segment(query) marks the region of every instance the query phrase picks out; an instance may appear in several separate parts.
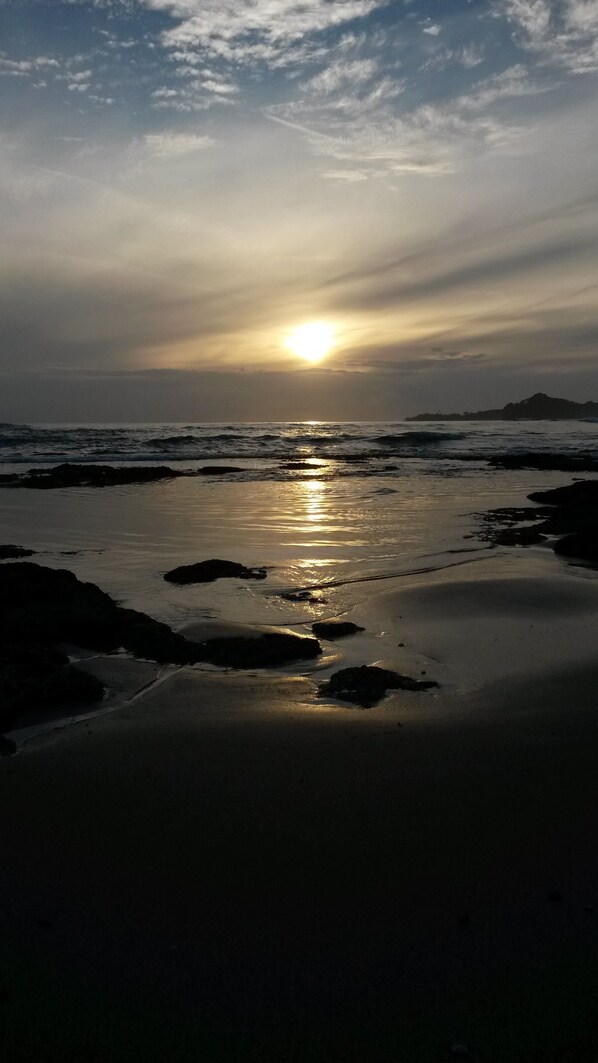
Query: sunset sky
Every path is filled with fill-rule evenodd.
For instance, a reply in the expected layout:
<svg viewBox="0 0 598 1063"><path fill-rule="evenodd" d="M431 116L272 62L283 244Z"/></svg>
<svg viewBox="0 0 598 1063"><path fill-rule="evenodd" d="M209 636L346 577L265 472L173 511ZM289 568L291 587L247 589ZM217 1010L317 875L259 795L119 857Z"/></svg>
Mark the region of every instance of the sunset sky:
<svg viewBox="0 0 598 1063"><path fill-rule="evenodd" d="M1 149L0 420L167 420L392 419L424 409L473 409L520 399L536 391L598 401L598 0L41 0L0 0ZM329 353L318 362L303 358L289 339L301 326L317 324L332 337Z"/></svg>

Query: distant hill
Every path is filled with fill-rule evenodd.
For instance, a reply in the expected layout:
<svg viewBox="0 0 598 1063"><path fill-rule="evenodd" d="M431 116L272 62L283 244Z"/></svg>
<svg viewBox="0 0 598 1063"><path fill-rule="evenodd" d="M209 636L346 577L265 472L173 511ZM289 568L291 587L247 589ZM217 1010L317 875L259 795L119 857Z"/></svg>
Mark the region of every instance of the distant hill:
<svg viewBox="0 0 598 1063"><path fill-rule="evenodd" d="M422 413L405 419L409 421L455 421L478 420L550 420L598 418L598 402L590 402L580 403L570 400L552 397L540 392L517 403L508 403L501 409L493 409L460 414L456 413Z"/></svg>

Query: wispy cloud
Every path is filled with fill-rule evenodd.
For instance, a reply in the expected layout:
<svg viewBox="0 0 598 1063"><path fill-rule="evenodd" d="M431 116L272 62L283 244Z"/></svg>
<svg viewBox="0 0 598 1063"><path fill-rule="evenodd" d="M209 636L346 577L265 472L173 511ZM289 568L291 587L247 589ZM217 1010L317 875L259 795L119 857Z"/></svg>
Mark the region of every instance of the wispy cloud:
<svg viewBox="0 0 598 1063"><path fill-rule="evenodd" d="M561 65L576 75L598 71L598 0L504 0L504 11L518 31L521 43L545 61Z"/></svg>
<svg viewBox="0 0 598 1063"><path fill-rule="evenodd" d="M293 40L365 17L386 4L389 0L346 0L334 3L322 0L218 0L145 0L146 6L154 10L166 11L181 20L181 25L168 32L168 40L195 41L209 49L216 40L233 40L254 34L274 43Z"/></svg>

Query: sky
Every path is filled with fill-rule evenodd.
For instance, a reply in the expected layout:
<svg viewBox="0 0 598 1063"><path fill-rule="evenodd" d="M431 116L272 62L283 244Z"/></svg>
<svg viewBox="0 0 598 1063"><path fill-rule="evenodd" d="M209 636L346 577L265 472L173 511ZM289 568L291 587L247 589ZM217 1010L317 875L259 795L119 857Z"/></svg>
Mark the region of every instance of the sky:
<svg viewBox="0 0 598 1063"><path fill-rule="evenodd" d="M538 390L579 400L598 399L598 0L0 0L0 234L4 251L0 268L0 419L32 421L395 419L424 410L472 410L518 400ZM288 342L296 329L316 323L332 330L334 346L318 365L301 358Z"/></svg>

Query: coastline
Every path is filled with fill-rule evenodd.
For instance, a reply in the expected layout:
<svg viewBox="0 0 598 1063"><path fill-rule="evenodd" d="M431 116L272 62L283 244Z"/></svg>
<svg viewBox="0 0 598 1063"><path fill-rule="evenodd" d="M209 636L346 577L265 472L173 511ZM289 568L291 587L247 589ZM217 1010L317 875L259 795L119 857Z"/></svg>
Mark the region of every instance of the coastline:
<svg viewBox="0 0 598 1063"><path fill-rule="evenodd" d="M108 715L37 737L17 757L0 762L1 803L10 828L3 847L1 951L6 1058L22 1063L43 1043L45 1058L244 1060L450 1059L451 1045L462 1044L479 1060L593 1060L598 1039L595 998L598 987L598 856L594 847L598 734L594 689L598 674L591 639L598 589L542 550L533 555L491 553L482 566L414 578L408 587L376 595L354 616L383 631L393 621L407 644L401 651L443 682L438 692L392 694L367 712L318 698L311 678L218 674L185 667ZM501 662L500 675L486 667L490 659Z"/></svg>

